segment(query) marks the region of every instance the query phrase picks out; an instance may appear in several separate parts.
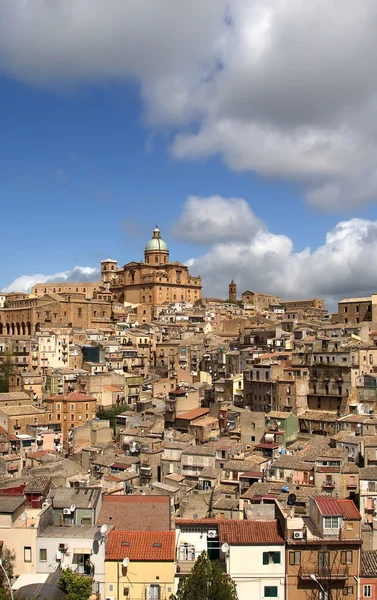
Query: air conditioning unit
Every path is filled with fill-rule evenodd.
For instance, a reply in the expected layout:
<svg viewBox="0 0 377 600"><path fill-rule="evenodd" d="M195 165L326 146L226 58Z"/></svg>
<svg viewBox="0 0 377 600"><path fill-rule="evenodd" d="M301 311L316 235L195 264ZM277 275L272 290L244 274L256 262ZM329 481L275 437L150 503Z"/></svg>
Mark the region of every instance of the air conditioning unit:
<svg viewBox="0 0 377 600"><path fill-rule="evenodd" d="M70 515L71 513L71 512L70 508L64 508L63 511L63 515Z"/></svg>
<svg viewBox="0 0 377 600"><path fill-rule="evenodd" d="M294 531L293 534L293 539L303 539L304 535L303 531Z"/></svg>
<svg viewBox="0 0 377 600"><path fill-rule="evenodd" d="M208 538L212 539L217 537L218 535L218 534L216 530L208 530L207 535Z"/></svg>
<svg viewBox="0 0 377 600"><path fill-rule="evenodd" d="M61 553L66 551L67 547L68 546L64 543L59 543L58 549Z"/></svg>

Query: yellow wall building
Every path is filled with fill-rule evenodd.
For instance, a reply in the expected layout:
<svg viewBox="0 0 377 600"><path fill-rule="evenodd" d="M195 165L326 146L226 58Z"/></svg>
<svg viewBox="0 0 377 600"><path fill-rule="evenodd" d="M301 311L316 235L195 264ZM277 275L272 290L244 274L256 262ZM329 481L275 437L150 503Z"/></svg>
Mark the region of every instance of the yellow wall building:
<svg viewBox="0 0 377 600"><path fill-rule="evenodd" d="M143 532L131 531L118 531L114 530L109 533L106 547L105 570L105 598L112 600L139 600L143 599L154 600L167 600L174 591L175 561L175 531L147 531Z"/></svg>

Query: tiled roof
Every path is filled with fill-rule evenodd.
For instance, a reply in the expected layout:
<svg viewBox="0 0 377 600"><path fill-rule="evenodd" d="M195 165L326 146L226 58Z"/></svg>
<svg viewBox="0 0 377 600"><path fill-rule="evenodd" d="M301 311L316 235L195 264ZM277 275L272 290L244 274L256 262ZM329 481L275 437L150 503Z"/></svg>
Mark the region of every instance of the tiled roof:
<svg viewBox="0 0 377 600"><path fill-rule="evenodd" d="M123 560L126 556L132 561L174 561L175 555L175 531L110 531L107 541L106 548L106 560Z"/></svg>
<svg viewBox="0 0 377 600"><path fill-rule="evenodd" d="M222 543L226 542L230 544L284 544L284 540L280 534L277 520L265 521L226 520L220 520L219 524L220 542Z"/></svg>
<svg viewBox="0 0 377 600"><path fill-rule="evenodd" d="M315 501L317 505L319 510L323 516L342 516L342 510L338 502L335 498L329 496L321 495L313 496L313 500Z"/></svg>
<svg viewBox="0 0 377 600"><path fill-rule="evenodd" d="M377 551L373 550L367 551L363 550L361 554L362 554L361 559L361 577L371 577L375 578L377 573Z"/></svg>
<svg viewBox="0 0 377 600"><path fill-rule="evenodd" d="M24 493L40 493L42 494L48 492L51 482L50 477L40 476L32 477L27 483L24 490Z"/></svg>
<svg viewBox="0 0 377 600"><path fill-rule="evenodd" d="M377 480L377 467L375 466L371 466L369 467L365 467L360 469L360 480Z"/></svg>
<svg viewBox="0 0 377 600"><path fill-rule="evenodd" d="M361 520L361 515L353 501L348 499L339 499L338 502L340 505L343 515L344 519L349 520Z"/></svg>
<svg viewBox="0 0 377 600"><path fill-rule="evenodd" d="M168 531L171 529L170 508L170 497L162 495L139 495L119 496L105 495L97 521L97 525L107 524L114 526L115 530L144 531Z"/></svg>
<svg viewBox="0 0 377 600"><path fill-rule="evenodd" d="M65 394L53 395L48 397L47 400L54 400L61 401L59 400L74 401L94 401L97 399L89 394L87 394L76 392L70 392L72 393Z"/></svg>
<svg viewBox="0 0 377 600"><path fill-rule="evenodd" d="M205 408L201 408L199 407L178 415L177 414L176 419L192 420L206 415L209 413L209 409Z"/></svg>

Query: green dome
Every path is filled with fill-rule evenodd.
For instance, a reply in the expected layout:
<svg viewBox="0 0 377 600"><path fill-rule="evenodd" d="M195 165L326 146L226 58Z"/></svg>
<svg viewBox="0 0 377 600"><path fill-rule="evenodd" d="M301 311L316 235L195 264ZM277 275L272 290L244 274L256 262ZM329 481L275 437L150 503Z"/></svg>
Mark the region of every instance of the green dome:
<svg viewBox="0 0 377 600"><path fill-rule="evenodd" d="M156 227L153 232L153 237L148 243L145 248L145 252L152 251L159 251L159 250L168 252L168 247L166 243L161 239L160 235L160 231L157 226Z"/></svg>

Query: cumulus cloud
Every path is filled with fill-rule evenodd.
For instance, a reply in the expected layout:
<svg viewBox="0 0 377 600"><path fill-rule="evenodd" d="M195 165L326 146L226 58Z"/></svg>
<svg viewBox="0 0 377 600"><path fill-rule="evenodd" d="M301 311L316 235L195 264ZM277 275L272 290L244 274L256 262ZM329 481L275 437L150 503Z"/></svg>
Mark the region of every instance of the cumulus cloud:
<svg viewBox="0 0 377 600"><path fill-rule="evenodd" d="M239 295L247 289L261 292L278 294L282 299L313 297L323 297L332 309L342 296L362 296L369 295L374 291L373 282L377 280L377 265L370 259L377 254L377 221L353 218L347 221L339 222L326 236L324 244L315 249L305 248L298 252L294 250L293 242L289 237L271 232L261 223L259 228L250 231L248 238L237 240L232 238L221 241L214 240L208 252L187 261L193 274L201 274L203 281L205 295L227 297L229 281L233 278L237 284ZM205 238L206 230L210 234L217 225L217 216L214 215L212 223L209 212L205 223L201 225L200 240ZM184 209L180 222L180 227L185 228L185 215L190 213ZM232 209L233 201L222 198L222 203ZM208 199L202 198L200 204L205 205ZM248 218L255 218L250 208ZM213 196L208 201L208 206L212 206Z"/></svg>
<svg viewBox="0 0 377 600"><path fill-rule="evenodd" d="M42 274L24 275L17 278L2 290L5 292L29 292L34 285L38 283L42 283L72 281L97 281L101 277L98 268L77 266L70 270L55 273L50 275Z"/></svg>
<svg viewBox="0 0 377 600"><path fill-rule="evenodd" d="M286 178L297 182L309 203L322 210L349 207L377 199L377 79L374 75L377 64L377 3L342 0L212 0L178 3L174 0L98 0L94 3L87 0L24 0L19 2L4 0L0 7L0 70L8 75L36 85L82 85L88 82L116 80L135 82L139 87L144 106L144 122L154 130L155 126L168 124L173 127L174 139L171 150L175 158L198 159L216 154L221 156L230 168L239 171L251 170L270 177Z"/></svg>
<svg viewBox="0 0 377 600"><path fill-rule="evenodd" d="M255 232L263 227L262 222L254 215L247 202L241 198L226 198L217 195L204 198L196 196L189 196L184 206L180 220L174 226L175 235L180 239L194 243L206 245L218 242L224 239L241 241L246 240Z"/></svg>

